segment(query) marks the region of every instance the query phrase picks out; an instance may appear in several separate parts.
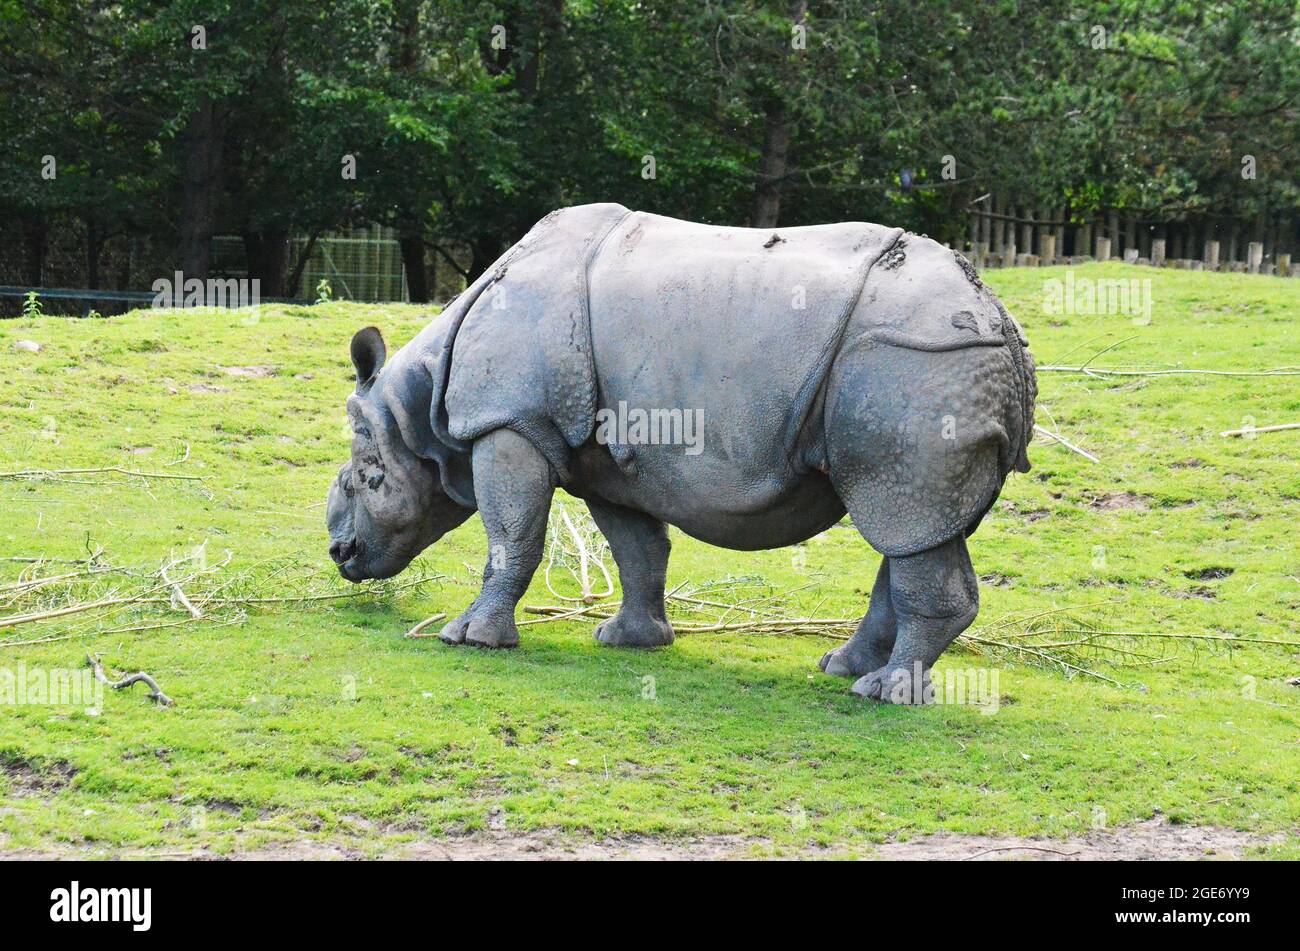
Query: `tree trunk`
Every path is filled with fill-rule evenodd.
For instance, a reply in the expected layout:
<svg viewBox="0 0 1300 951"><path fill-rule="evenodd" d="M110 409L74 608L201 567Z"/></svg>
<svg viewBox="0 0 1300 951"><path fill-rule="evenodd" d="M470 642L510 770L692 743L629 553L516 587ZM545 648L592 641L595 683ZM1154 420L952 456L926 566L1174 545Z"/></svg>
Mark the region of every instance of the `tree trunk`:
<svg viewBox="0 0 1300 951"><path fill-rule="evenodd" d="M760 158L759 175L751 224L754 228L768 228L777 226L780 214L782 181L787 169L790 134L788 114L784 102L773 96L767 102L764 109L764 140Z"/></svg>
<svg viewBox="0 0 1300 951"><path fill-rule="evenodd" d="M216 228L222 143L214 106L208 97L201 97L188 122L184 137L184 158L180 236L180 251L181 267L185 277L206 280L211 270L211 240Z"/></svg>
<svg viewBox="0 0 1300 951"><path fill-rule="evenodd" d="M47 249L48 226L42 217L33 216L23 219L24 257L23 280L30 288L43 286L44 266Z"/></svg>
<svg viewBox="0 0 1300 951"><path fill-rule="evenodd" d="M1006 242L1006 221L1001 217L995 217L992 221L992 233L990 239L990 251L995 256L1001 254ZM1000 197L994 197L990 199L993 215L1000 216L1006 213L1006 201Z"/></svg>
<svg viewBox="0 0 1300 951"><path fill-rule="evenodd" d="M499 240L492 236L483 236L470 242L471 260L469 271L466 282L467 286L473 282L500 256L501 248Z"/></svg>
<svg viewBox="0 0 1300 951"><path fill-rule="evenodd" d="M248 278L259 280L259 296L264 297L286 297L286 278L288 263L288 234L281 229L259 232L246 232L243 236L246 255Z"/></svg>
<svg viewBox="0 0 1300 951"><path fill-rule="evenodd" d="M100 289L100 259L102 243L97 225L93 219L87 219L86 224L86 269L87 273L86 286L90 289Z"/></svg>
<svg viewBox="0 0 1300 951"><path fill-rule="evenodd" d="M427 303L431 299L427 266L425 245L419 236L404 232L399 241L406 278L409 300L413 303Z"/></svg>

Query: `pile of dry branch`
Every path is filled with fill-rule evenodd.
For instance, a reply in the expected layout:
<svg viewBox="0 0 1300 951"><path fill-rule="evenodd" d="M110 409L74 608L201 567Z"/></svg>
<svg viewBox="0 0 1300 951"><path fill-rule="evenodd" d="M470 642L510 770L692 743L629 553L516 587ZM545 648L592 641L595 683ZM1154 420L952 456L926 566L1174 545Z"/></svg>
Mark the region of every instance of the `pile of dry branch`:
<svg viewBox="0 0 1300 951"><path fill-rule="evenodd" d="M437 580L440 576L419 569L401 581L380 582L363 586L344 585L332 570L289 560L254 565L238 572L230 569L230 552L210 561L204 545L187 554L167 560L155 568L142 569L112 562L102 548L89 551L84 558L56 560L37 557L0 558L0 577L5 566L17 567L16 576L0 582L0 650L85 638L164 631L192 625L231 625L243 622L250 611L278 609L312 603L384 597ZM147 675L132 675L152 687L154 700L167 699ZM106 679L95 654L90 661L101 681L118 688L119 684Z"/></svg>

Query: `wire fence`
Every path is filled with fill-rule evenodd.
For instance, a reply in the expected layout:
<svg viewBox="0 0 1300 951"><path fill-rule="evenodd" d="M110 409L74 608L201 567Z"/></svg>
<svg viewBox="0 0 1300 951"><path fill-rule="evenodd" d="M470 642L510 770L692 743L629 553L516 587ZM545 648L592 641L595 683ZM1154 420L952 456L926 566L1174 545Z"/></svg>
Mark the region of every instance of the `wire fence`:
<svg viewBox="0 0 1300 951"><path fill-rule="evenodd" d="M148 305L155 298L154 285L161 277L171 281L175 272L175 247L137 235L112 235L97 242L98 252L92 259L86 225L79 219L53 220L39 236L16 227L0 235L0 318L21 315L28 295L35 290L43 314L67 316L112 315ZM375 225L322 235L313 242L305 235L290 236L287 259L292 269L308 253L293 299L312 301L327 295L330 299L372 302L395 302L409 299L400 246L392 228ZM246 252L242 236L222 235L213 238L211 278L218 280L243 280L248 277Z"/></svg>

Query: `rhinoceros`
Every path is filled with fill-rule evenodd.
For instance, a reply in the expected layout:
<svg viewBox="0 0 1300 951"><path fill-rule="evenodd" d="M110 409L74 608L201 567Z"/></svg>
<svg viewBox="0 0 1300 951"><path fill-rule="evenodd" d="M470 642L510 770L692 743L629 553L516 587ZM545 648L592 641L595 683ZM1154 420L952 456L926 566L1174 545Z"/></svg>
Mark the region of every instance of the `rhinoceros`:
<svg viewBox="0 0 1300 951"><path fill-rule="evenodd" d="M1011 469L1027 472L1036 388L1034 362L1020 327L958 252L900 229L859 222L765 230L691 223L606 203L565 208L547 215L388 361L381 332L365 327L350 341L357 386L346 405L354 434L351 457L330 488L327 510L331 557L349 581L390 577L477 510L486 529L489 553L478 599L438 635L446 644L506 648L519 644L514 612L543 554L550 503L556 486L585 501L617 564L623 596L618 612L595 628L596 640L616 647L656 648L674 641L664 602L670 526L712 545L742 551L798 544L848 517L882 557L865 615L851 639L819 661L825 674L854 678L853 693L887 702L924 702L930 667L978 613L978 586L965 541L995 502Z"/></svg>

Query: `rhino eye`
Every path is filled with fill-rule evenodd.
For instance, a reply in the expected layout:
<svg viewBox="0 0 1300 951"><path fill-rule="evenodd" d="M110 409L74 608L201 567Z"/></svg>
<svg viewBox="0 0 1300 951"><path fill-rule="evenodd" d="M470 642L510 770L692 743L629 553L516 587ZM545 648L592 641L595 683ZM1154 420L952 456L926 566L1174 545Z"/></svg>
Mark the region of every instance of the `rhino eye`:
<svg viewBox="0 0 1300 951"><path fill-rule="evenodd" d="M367 486L372 491L378 488L384 481L385 476L384 472L380 471L367 480Z"/></svg>

